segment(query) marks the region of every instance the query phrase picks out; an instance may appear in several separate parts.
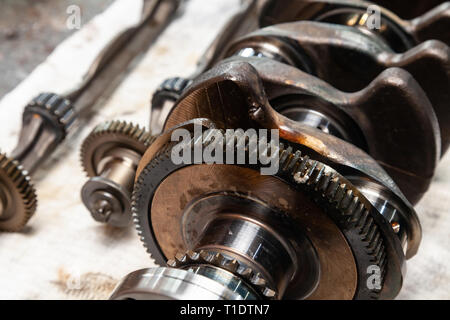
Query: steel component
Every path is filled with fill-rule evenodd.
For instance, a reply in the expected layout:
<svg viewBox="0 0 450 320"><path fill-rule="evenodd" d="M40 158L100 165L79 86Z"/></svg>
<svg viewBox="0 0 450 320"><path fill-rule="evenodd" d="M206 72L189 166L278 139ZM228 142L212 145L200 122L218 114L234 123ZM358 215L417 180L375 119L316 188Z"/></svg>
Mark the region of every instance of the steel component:
<svg viewBox="0 0 450 320"><path fill-rule="evenodd" d="M94 219L100 222L105 222L114 226L123 227L128 225L131 220L131 214L130 199L137 166L141 157L154 138L149 133L135 125L121 121L110 121L97 126L84 141L81 148L81 161L84 169L90 178L83 187L81 193L83 202L91 213Z"/></svg>
<svg viewBox="0 0 450 320"><path fill-rule="evenodd" d="M139 236L156 263L196 274L209 275L204 269L225 270L255 289L262 299L393 299L400 291L405 273L405 261L417 253L422 235L419 220L411 204L417 202L428 188L438 161L447 148L450 140L448 103L449 75L448 33L441 30L447 25L449 4L444 3L426 13L424 7L401 11L402 17L418 11L421 15L403 20L387 9L380 7L381 29L374 29L367 26L369 2L348 0L255 1L243 1L243 7L207 51L192 84L182 93L166 118L162 133L143 155L138 166L133 194L133 214ZM237 161L235 145L232 161L217 160L212 163L202 159L179 163L171 159L179 146L169 138L176 128L189 129L191 140L183 141L184 151L213 150L218 159L224 159L227 145L225 129L276 129L282 143L263 145L263 150L269 150L279 170L269 175L261 175L262 161L244 163ZM244 142L245 159L261 151L252 148L251 139L242 131L235 131L233 140ZM118 287L115 292L138 292L143 288L133 283L125 288ZM195 122L207 130L199 135L189 126ZM378 282L374 284L369 270L376 270ZM218 277L216 283L227 289L227 282ZM258 274L259 288L254 286L253 274Z"/></svg>
<svg viewBox="0 0 450 320"><path fill-rule="evenodd" d="M219 252L199 250L200 251L189 251L184 254L178 254L172 259L167 261L167 265L172 268L179 268L191 271L195 271L197 274L202 272L206 264L209 268L213 267L227 271L233 274L241 280L239 282L244 284L244 288L252 287L260 294L257 295L269 298L276 298L276 292L268 286L268 283L261 274L253 270L248 266L238 260L225 255ZM221 281L224 285L228 285L228 281Z"/></svg>
<svg viewBox="0 0 450 320"><path fill-rule="evenodd" d="M11 154L11 158L19 161L29 174L33 174L40 166L56 149L62 143L69 132L80 128L91 113L95 104L101 96L107 96L117 85L121 75L127 70L133 60L153 42L175 15L182 0L143 0L141 20L135 25L128 28L119 34L98 53L97 57L89 67L83 79L67 92L60 95L44 93L35 98L24 110L22 127L18 144ZM23 216L23 212L17 211L17 216ZM37 206L32 206L34 211ZM76 125L70 126L76 121ZM13 206L19 209L21 206ZM3 189L3 193L8 191Z"/></svg>
<svg viewBox="0 0 450 320"><path fill-rule="evenodd" d="M30 218L34 212L37 204L36 195L35 191L27 173L19 164L18 162L8 157L4 154L0 153L0 229L6 231L13 232L21 230Z"/></svg>
<svg viewBox="0 0 450 320"><path fill-rule="evenodd" d="M201 274L186 270L160 267L161 268L145 269L136 271L130 274L118 284L110 298L114 300L131 300L154 299L158 300L162 299L177 300L187 299L200 300L256 300L258 296L249 288L242 288L245 284L239 282L239 279L228 273L221 271L221 269L206 269L210 272L209 277ZM230 285L226 286L213 279L221 278Z"/></svg>

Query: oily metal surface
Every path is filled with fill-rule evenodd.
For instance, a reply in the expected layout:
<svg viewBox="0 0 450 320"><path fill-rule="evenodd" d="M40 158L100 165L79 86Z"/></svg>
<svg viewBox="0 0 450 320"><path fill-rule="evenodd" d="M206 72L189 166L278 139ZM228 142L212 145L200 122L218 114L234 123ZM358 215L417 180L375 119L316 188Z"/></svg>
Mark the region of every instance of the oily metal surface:
<svg viewBox="0 0 450 320"><path fill-rule="evenodd" d="M290 66L269 59L236 57L226 60L197 79L168 116L165 127L169 128L179 123L198 117L207 117L213 119L222 128L253 128L257 127L270 128L279 128L281 137L293 142L308 145L325 157L338 159L339 164L344 161L351 167L363 167L364 171L371 170L373 175L379 175L379 168L371 169L373 160L369 160L366 152L380 164L391 176L410 202L416 203L428 188L440 155L440 138L438 122L432 107L424 92L410 74L400 69L392 68L386 70L364 89L354 93L345 93L334 88L325 82ZM276 112L269 101L285 96L314 97L317 104L326 104L328 112L340 118L350 119L350 127L356 139L363 140L361 144L350 144L342 140L312 128L306 128L302 131L314 132L308 140L295 138L293 127L301 127L299 123L288 119Z"/></svg>
<svg viewBox="0 0 450 320"><path fill-rule="evenodd" d="M339 21L338 16L355 13L366 14L368 7L373 4L366 1L344 0L282 0L280 1L271 1L265 7L262 13L260 26L266 26L286 22L304 20L327 21L335 21L339 23L348 23L345 20ZM393 34L395 39L398 52L402 52L423 41L433 39L440 40L449 45L450 39L447 32L449 23L448 12L450 8L450 4L446 2L435 8L412 20L404 20L400 18L394 13L385 8L380 6L381 23L388 27L376 31L388 40Z"/></svg>
<svg viewBox="0 0 450 320"><path fill-rule="evenodd" d="M198 79L184 95L169 115L164 127L169 128L185 121L198 117L208 117L214 120L220 128L276 128L280 130L280 137L305 148L308 154L314 155L316 159L329 165L340 172L361 176L375 181L385 186L392 192L394 196L399 198L404 207L402 211L408 224L406 227L408 236L407 258L414 256L418 249L421 238L421 228L415 211L397 186L396 182L408 192L410 197L419 197L427 189L429 181L424 180L417 176L407 174L403 171L399 171L400 175L394 175L395 182L382 168L374 159L365 152L352 144L313 128L298 123L283 116L273 109L267 99L273 96L298 92L306 93L310 96L320 96L327 93L330 89L329 85L318 79L310 76L303 78L306 74L294 68L281 64L274 64L265 58L245 59L253 64L240 61L229 61L219 65ZM268 74L275 73L274 79L263 78L265 85L263 89L261 79L254 66L261 70L265 66L270 68ZM293 75L287 82L283 76L284 68L289 68L289 75ZM418 151L414 147L416 141L405 140L412 148L413 154ZM146 163L150 160L147 152L140 164ZM387 138L382 136L380 143L385 142ZM295 73L303 75L296 80ZM394 147L390 152L399 153ZM424 154L417 158L423 161ZM381 87L377 89L378 93L382 93ZM435 165L429 164L433 171ZM379 125L388 125L377 121ZM412 159L406 159L407 165ZM368 92L374 91L369 87ZM397 247L396 251L403 251ZM436 152L435 159L439 157ZM377 109L379 104L374 104ZM371 123L365 119L367 124ZM390 170L395 173L399 172Z"/></svg>
<svg viewBox="0 0 450 320"><path fill-rule="evenodd" d="M182 228L183 210L191 201L204 194L226 190L235 192L246 193L260 199L289 213L304 230L316 249L319 257L321 268L321 279L316 291L312 294L311 299L349 299L353 298L357 283L357 272L352 252L340 230L322 210L305 195L289 187L283 182L273 177L260 175L257 171L245 168L223 165L195 165L178 170L163 181L155 193L150 210L152 225L157 240L166 257L172 257L178 252L187 251L180 232L173 232Z"/></svg>
<svg viewBox="0 0 450 320"><path fill-rule="evenodd" d="M303 70L313 74L338 89L348 92L355 92L363 89L367 86L383 71L389 68L396 67L401 68L409 72L420 85L429 98L438 119L442 140L442 153L444 153L450 143L450 111L448 107L450 96L450 49L445 43L435 40L429 40L403 53L395 53L382 39L368 35L353 27L308 21L287 23L258 30L240 39L230 46L227 57L244 48L262 45L280 47L279 42L283 42L295 47L306 57L302 60L309 62L307 66L300 66Z"/></svg>
<svg viewBox="0 0 450 320"><path fill-rule="evenodd" d="M448 0L409 0L407 5L405 4L405 0L371 0L371 2L386 8L395 13L400 17L404 19L411 19L423 14L435 7L447 1Z"/></svg>

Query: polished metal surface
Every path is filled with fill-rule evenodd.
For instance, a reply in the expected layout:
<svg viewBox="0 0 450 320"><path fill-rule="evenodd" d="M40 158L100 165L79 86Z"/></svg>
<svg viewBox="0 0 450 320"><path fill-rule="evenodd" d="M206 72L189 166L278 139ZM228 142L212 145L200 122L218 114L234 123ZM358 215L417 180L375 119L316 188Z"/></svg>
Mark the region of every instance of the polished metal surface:
<svg viewBox="0 0 450 320"><path fill-rule="evenodd" d="M189 300L231 300L256 299L256 296L252 295L249 290L242 295L223 285L219 282L196 272L179 269L160 267L161 268L145 269L136 271L124 278L111 295L110 299L115 300L153 299L154 300L164 299Z"/></svg>
<svg viewBox="0 0 450 320"><path fill-rule="evenodd" d="M129 225L131 220L131 192L133 187L136 169L140 159L147 147L151 144L153 137L146 131L138 126L122 121L110 121L98 125L84 141L81 150L81 158L83 167L90 178L84 185L81 191L81 198L94 219L118 227L125 227Z"/></svg>

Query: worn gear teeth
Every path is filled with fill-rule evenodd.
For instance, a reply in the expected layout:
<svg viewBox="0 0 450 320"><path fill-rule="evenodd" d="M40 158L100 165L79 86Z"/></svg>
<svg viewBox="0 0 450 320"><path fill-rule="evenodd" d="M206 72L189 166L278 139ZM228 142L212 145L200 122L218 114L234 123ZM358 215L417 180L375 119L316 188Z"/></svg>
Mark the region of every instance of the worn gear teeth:
<svg viewBox="0 0 450 320"><path fill-rule="evenodd" d="M288 171L283 168L293 168L290 172L296 182L300 184L305 184L317 192L330 203L334 204L341 214L343 222L357 228L359 234L364 245L367 255L371 257L370 260L380 268L381 278L382 285L386 271L387 256L381 233L375 221L370 215L369 210L349 186L341 179L339 175L333 172L327 172L325 166L316 161L312 161L306 155L302 157L297 154L290 157L285 156L282 158L284 151L288 151L292 154L291 149L287 148L280 152L280 167L284 171ZM371 297L376 299L380 290L374 290ZM294 157L297 164L292 164Z"/></svg>
<svg viewBox="0 0 450 320"><path fill-rule="evenodd" d="M28 113L44 113L48 116L55 120L63 129L66 134L68 129L74 122L76 118L76 114L71 101L59 95L52 93L41 93L30 102L25 108L24 115Z"/></svg>
<svg viewBox="0 0 450 320"><path fill-rule="evenodd" d="M256 273L249 267L240 263L238 260L229 258L218 252L211 252L203 250L197 251L189 251L185 253L177 253L174 258L167 261L167 266L174 268L186 267L205 264L214 266L230 272L244 279L249 284L254 287L264 296L269 299L275 299L277 295L275 290L269 287L267 282L260 272Z"/></svg>
<svg viewBox="0 0 450 320"><path fill-rule="evenodd" d="M13 183L23 202L24 210L23 212L18 212L23 216L19 223L15 226L8 228L2 228L1 231L15 232L20 231L26 224L36 211L37 205L37 197L35 189L27 172L21 166L18 161L12 159L8 157L4 154L0 152L0 171L3 171L6 175Z"/></svg>
<svg viewBox="0 0 450 320"><path fill-rule="evenodd" d="M84 171L89 175L87 168L87 164L89 160L87 155L87 151L91 144L95 142L98 138L107 135L121 135L130 139L132 139L141 144L145 148L151 145L155 138L147 131L139 126L129 122L117 120L109 121L97 125L85 139L81 147L80 158Z"/></svg>

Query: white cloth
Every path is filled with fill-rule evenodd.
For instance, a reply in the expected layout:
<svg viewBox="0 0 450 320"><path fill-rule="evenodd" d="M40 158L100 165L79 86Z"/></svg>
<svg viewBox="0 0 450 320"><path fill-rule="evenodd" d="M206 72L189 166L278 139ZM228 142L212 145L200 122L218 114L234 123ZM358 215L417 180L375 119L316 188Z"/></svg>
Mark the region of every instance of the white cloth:
<svg viewBox="0 0 450 320"><path fill-rule="evenodd" d="M149 104L152 93L165 78L173 76L187 76L194 71L196 62L231 14L238 8L239 0L190 0L183 15L172 23L142 60L108 100L100 111L80 133L70 137L60 149L33 178L38 192L39 201L38 210L23 232L14 234L0 233L0 299L106 299L120 278L137 269L154 266L141 244L133 228L122 230L110 228L95 222L80 201L80 189L86 179L79 162L79 148L83 139L97 123L110 119L122 119L148 126ZM82 72L94 57L96 50L113 37L119 30L135 22L139 14L141 0L117 0L111 7L57 47L55 51L22 83L0 101L0 145L3 151L10 152L15 145L20 127L23 108L29 100L42 91L62 92L82 76ZM428 193L417 207L422 222L424 237L419 254L408 263L409 269L400 298L416 299L439 298L450 298L450 273L447 264L450 260L448 231L450 227L450 156L440 164L437 177Z"/></svg>

